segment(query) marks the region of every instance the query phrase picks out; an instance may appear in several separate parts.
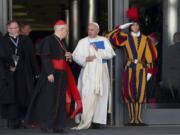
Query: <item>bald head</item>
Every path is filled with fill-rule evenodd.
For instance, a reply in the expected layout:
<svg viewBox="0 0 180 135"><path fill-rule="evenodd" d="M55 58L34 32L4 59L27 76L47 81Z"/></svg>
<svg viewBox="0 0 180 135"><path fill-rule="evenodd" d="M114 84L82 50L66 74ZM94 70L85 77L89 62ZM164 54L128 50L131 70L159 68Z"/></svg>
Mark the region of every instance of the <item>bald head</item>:
<svg viewBox="0 0 180 135"><path fill-rule="evenodd" d="M94 38L98 35L99 31L99 25L97 23L93 22L91 22L90 24L89 22L88 29L88 35L90 38Z"/></svg>

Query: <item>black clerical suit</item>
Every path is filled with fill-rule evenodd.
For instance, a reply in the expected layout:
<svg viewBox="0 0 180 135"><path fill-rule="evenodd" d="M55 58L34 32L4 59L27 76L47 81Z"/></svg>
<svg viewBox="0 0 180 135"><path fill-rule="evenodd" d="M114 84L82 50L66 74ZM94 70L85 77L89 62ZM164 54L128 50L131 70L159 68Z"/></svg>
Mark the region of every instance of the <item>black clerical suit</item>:
<svg viewBox="0 0 180 135"><path fill-rule="evenodd" d="M63 41L61 41L58 37L53 34L53 35L46 37L43 41L39 48L39 53L41 57L42 65L42 72L40 75L40 77L36 87L35 92L33 95L31 103L29 107L27 115L25 120L26 124L40 124L41 128L46 129L64 129L66 124L66 100L67 78L67 74L64 67L63 66L66 62L65 57L65 53L66 47ZM55 80L53 83L48 81L48 77L51 74L55 75L54 76L54 80ZM56 64L57 61L57 66ZM60 68L57 67L59 66Z"/></svg>
<svg viewBox="0 0 180 135"><path fill-rule="evenodd" d="M15 38L8 35L7 33L2 39L0 42L1 46L1 50L0 53L1 57L0 60L2 65L0 70L2 70L0 72L3 72L4 76L2 79L0 93L1 99L0 98L1 109L2 107L1 112L2 118L7 119L8 121L8 127L11 128L19 128L22 120L24 119L30 100L34 87L34 80L35 76L38 76L38 68L33 48L32 42L30 38L26 36L19 36ZM14 67L15 66L15 62L13 58L14 56L18 56L18 60L17 65L15 71L10 71L10 67Z"/></svg>

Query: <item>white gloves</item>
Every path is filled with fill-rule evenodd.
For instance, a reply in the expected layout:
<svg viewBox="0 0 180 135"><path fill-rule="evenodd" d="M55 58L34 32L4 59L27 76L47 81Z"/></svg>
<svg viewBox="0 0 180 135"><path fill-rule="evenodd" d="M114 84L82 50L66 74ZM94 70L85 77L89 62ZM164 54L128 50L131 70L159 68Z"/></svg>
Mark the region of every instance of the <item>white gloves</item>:
<svg viewBox="0 0 180 135"><path fill-rule="evenodd" d="M147 73L147 81L149 81L152 75L151 73Z"/></svg>
<svg viewBox="0 0 180 135"><path fill-rule="evenodd" d="M122 25L119 26L120 29L125 29L129 27L129 26L133 24L133 22L129 22L131 23L126 23Z"/></svg>

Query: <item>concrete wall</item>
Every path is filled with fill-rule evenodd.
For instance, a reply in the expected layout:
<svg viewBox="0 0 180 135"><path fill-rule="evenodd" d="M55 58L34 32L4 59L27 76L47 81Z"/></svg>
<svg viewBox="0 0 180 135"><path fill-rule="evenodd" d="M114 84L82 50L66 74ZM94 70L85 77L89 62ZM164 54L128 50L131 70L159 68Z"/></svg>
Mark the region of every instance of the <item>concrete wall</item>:
<svg viewBox="0 0 180 135"><path fill-rule="evenodd" d="M113 125L118 126L123 125L126 117L126 109L124 109L124 104L122 98L122 85L120 80L122 80L122 72L124 68L123 66L124 64L125 55L125 51L122 49L117 49L116 51L115 49L116 55L116 56L112 62L111 63L111 75L113 87L112 90L113 94L112 97L113 107L112 120ZM111 30L116 26L127 22L126 12L129 7L129 0L114 0L111 4L111 0L109 0L110 6L108 7L109 9L109 30Z"/></svg>

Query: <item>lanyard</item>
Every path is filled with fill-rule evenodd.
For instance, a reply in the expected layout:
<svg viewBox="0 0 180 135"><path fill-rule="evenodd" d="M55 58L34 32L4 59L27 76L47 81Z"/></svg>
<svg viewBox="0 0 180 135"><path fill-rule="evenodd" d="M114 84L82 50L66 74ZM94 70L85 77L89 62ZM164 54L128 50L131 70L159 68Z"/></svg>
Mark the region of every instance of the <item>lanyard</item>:
<svg viewBox="0 0 180 135"><path fill-rule="evenodd" d="M15 55L17 55L17 50L18 52L17 47L19 43L19 37L17 37L17 41L15 42L10 36L10 39L12 42L16 47L15 51Z"/></svg>
<svg viewBox="0 0 180 135"><path fill-rule="evenodd" d="M19 38L17 36L17 41L15 42L10 36L10 39L15 46L17 47L19 43Z"/></svg>

